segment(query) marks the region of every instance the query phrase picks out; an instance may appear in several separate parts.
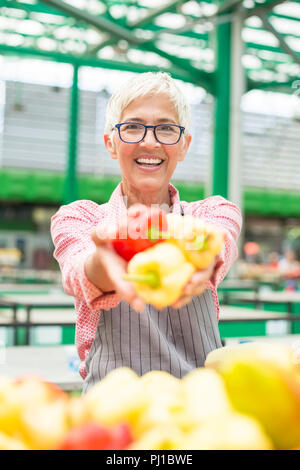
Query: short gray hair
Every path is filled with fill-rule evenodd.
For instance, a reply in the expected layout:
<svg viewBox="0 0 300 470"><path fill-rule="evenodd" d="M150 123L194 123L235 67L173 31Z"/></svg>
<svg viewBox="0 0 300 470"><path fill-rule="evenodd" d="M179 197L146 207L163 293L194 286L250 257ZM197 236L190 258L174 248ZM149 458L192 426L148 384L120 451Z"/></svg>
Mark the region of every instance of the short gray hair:
<svg viewBox="0 0 300 470"><path fill-rule="evenodd" d="M185 133L189 135L190 129L190 107L184 95L177 85L173 78L167 72L147 72L138 75L132 78L126 83L115 93L111 97L108 103L106 111L105 134L111 134L115 124L119 123L123 110L135 99L144 96L151 95L164 94L168 96L173 104L178 116L179 124L185 127Z"/></svg>

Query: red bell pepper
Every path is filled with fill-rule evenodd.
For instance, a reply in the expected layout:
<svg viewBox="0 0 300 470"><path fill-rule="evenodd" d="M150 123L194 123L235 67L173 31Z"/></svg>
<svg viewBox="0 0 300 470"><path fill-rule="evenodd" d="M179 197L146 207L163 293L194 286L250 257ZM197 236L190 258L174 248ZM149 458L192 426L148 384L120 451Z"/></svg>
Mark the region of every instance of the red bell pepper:
<svg viewBox="0 0 300 470"><path fill-rule="evenodd" d="M58 448L58 450L121 450L126 449L127 446L133 442L132 434L128 424L126 423L120 423L111 428L106 427L94 422L90 423L86 423L69 431L63 439Z"/></svg>
<svg viewBox="0 0 300 470"><path fill-rule="evenodd" d="M127 261L130 261L134 255L162 241L163 241L163 234L167 229L167 221L166 214L162 209L140 205L138 209L133 214L129 212L126 218L120 221L116 237L112 242L115 251L123 258Z"/></svg>

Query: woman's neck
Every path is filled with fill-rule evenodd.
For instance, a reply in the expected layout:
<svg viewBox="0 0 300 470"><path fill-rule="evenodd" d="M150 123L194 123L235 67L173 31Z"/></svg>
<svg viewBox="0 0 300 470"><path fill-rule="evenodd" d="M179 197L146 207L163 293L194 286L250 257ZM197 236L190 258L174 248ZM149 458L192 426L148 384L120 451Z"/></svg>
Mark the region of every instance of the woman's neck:
<svg viewBox="0 0 300 470"><path fill-rule="evenodd" d="M143 204L149 207L152 205L164 205L171 206L171 200L168 187L163 189L163 190L144 193L136 190L129 190L122 181L121 187L123 196L127 199L125 201L127 208L136 203Z"/></svg>

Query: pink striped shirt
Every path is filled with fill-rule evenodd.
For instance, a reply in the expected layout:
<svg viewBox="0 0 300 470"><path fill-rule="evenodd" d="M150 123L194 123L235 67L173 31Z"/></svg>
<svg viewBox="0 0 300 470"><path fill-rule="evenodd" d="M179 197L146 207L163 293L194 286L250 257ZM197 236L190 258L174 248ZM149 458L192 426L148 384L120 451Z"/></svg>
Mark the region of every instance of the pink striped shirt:
<svg viewBox="0 0 300 470"><path fill-rule="evenodd" d="M94 244L91 239L90 234L97 224L115 225L126 210L120 183L115 189L107 203L100 205L88 200L80 200L61 207L52 218L51 225L51 234L55 248L54 255L59 264L61 270L63 287L66 293L74 297L74 303L77 315L75 341L81 363L79 371L82 377L86 376L85 362L94 339L102 309L107 310L116 306L122 300L116 293L104 293L87 279L84 267L86 259L94 250ZM206 286L211 290L217 315L219 315L219 304L217 294L217 288L228 272L232 264L237 259L237 239L240 233L242 221L241 212L237 206L220 196L212 196L200 201L190 202L180 201L179 194L176 188L170 184L169 189L173 213L180 214L180 204L185 213L200 218L221 228L225 233L225 242L224 247L218 259L213 276Z"/></svg>

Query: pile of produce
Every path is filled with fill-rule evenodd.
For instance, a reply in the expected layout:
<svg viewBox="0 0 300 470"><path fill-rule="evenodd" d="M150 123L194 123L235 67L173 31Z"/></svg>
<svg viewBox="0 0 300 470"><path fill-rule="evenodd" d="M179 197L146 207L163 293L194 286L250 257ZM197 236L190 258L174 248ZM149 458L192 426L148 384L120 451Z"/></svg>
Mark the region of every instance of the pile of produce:
<svg viewBox="0 0 300 470"><path fill-rule="evenodd" d="M297 449L300 445L300 371L297 351L284 345L256 342L218 349L208 355L205 367L193 370L180 380L163 371L151 371L139 377L131 369L121 368L113 370L83 396L68 395L55 386L36 377L24 377L15 381L4 377L0 381L0 449L95 449L134 450L141 449L162 450L223 449L256 449L261 450L284 449Z"/></svg>

